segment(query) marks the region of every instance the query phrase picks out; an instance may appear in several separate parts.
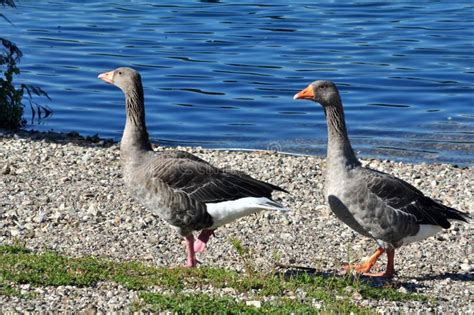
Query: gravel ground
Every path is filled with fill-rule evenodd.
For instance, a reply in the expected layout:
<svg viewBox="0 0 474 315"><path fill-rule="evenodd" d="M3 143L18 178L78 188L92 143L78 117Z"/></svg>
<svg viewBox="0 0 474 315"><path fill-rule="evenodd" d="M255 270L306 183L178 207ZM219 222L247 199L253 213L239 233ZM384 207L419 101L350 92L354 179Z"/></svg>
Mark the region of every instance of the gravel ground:
<svg viewBox="0 0 474 315"><path fill-rule="evenodd" d="M0 244L10 244L19 239L29 248L41 252L48 248L71 256L97 255L119 261L138 260L151 265L177 266L185 263L185 253L182 241L173 230L130 198L124 188L121 177L118 145L98 139L83 139L77 135L30 133L8 134L0 130ZM239 152L208 150L197 148L179 148L193 153L218 166L242 170L255 177L279 185L288 190L291 194L275 194L276 199L293 209L288 215L267 212L247 217L217 230L206 251L198 257L204 265L240 270L244 268L228 240L232 237L240 238L243 245L251 247L258 267L265 270L271 267L273 252L277 251L281 257L281 263L314 267L324 272L335 272L341 269L341 262L368 256L375 250L376 244L352 231L333 216L323 200L325 159L312 156L293 156L267 152ZM360 304L381 312L395 311L406 312L420 311L474 313L474 287L473 224L454 223L452 228L426 240L402 248L396 255L397 277L393 280L401 291L420 292L433 298L431 302L402 302L359 300ZM23 292L36 292L34 299L0 296L0 311L127 311L131 302L138 300L137 293L114 283L101 283L93 288L59 287L34 288L27 285L16 286ZM365 160L370 167L393 174L413 184L430 196L452 207L473 213L474 209L473 194L474 167L462 168L451 165L408 164L389 161ZM158 146L155 150L167 150ZM379 265L384 266L385 258Z"/></svg>

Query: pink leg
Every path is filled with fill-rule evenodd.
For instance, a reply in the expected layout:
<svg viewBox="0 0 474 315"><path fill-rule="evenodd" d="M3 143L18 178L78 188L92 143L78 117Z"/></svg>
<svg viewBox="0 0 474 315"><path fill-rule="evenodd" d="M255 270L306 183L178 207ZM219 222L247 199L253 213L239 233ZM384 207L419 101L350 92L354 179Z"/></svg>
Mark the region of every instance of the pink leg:
<svg viewBox="0 0 474 315"><path fill-rule="evenodd" d="M187 262L186 267L187 267L191 268L196 266L197 265L197 261L195 256L194 245L194 237L191 233L191 235L185 237L186 241L187 253Z"/></svg>
<svg viewBox="0 0 474 315"><path fill-rule="evenodd" d="M197 239L194 243L194 251L198 253L200 253L204 251L206 244L211 236L214 235L214 229L206 229L202 230Z"/></svg>

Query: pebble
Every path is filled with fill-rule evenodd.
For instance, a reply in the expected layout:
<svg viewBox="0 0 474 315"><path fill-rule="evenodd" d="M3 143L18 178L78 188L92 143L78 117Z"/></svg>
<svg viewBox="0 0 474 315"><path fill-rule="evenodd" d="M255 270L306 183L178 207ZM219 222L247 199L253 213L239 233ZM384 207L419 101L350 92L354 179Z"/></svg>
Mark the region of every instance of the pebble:
<svg viewBox="0 0 474 315"><path fill-rule="evenodd" d="M246 301L246 305L248 306L252 306L258 308L262 307L261 306L261 302L256 300L254 301Z"/></svg>
<svg viewBox="0 0 474 315"><path fill-rule="evenodd" d="M5 131L0 140L0 244L13 244L18 241L33 251L54 250L66 255L76 257L92 255L106 257L119 261L131 260L142 261L150 265L175 267L185 263L185 252L179 236L158 217L143 208L129 196L123 186L118 145L109 141L90 143L71 133L71 137L62 134L18 133L14 136ZM219 167L228 167L283 187L292 194L275 193L274 198L293 209L286 214L264 212L246 217L218 229L205 250L198 258L204 266L219 267L240 271L244 270L244 263L228 240L237 237L246 248L250 248L256 268L271 272L274 260L278 259L280 263L314 267L323 273L339 273L343 262L354 261L371 255L377 246L375 242L352 231L338 220L328 208L323 197L325 160L315 156L295 156L273 153L208 150L184 147L180 149L193 153ZM441 232L435 237L400 248L397 252L395 261L398 275L392 284L400 292L416 292L429 296L428 302L371 300L363 298L354 287L345 288L353 301L381 313L471 313L474 302L474 282L472 258L474 229L472 224L454 223L450 231ZM18 289L34 293L34 297L28 299L0 295L0 313L52 313L118 313L130 312L130 304L139 302L138 293L113 283L102 282L92 287L24 287ZM374 159L361 161L372 168L390 173L416 185L418 189L452 207L473 213L474 208L474 194L472 183L473 167L457 167L445 164L413 164ZM261 301L273 300L277 297L261 297L257 291L243 295L232 288L195 288L196 292L212 293L244 300L257 308L262 306ZM325 302L311 299L297 289L289 298L304 299L323 311ZM386 260L383 256L377 267L382 269ZM171 148L157 147L158 152Z"/></svg>
<svg viewBox="0 0 474 315"><path fill-rule="evenodd" d="M465 271L466 272L471 272L472 269L472 265L464 263L460 265L461 270Z"/></svg>
<svg viewBox="0 0 474 315"><path fill-rule="evenodd" d="M407 294L408 292L408 290L403 286L401 286L397 291L403 294Z"/></svg>

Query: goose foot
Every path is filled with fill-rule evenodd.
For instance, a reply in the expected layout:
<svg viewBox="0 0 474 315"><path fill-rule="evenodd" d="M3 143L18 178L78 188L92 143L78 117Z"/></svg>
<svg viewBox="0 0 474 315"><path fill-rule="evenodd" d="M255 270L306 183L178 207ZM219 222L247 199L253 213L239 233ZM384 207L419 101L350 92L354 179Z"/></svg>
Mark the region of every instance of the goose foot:
<svg viewBox="0 0 474 315"><path fill-rule="evenodd" d="M363 277L364 276L375 278L393 278L394 276L394 271L392 271L386 270L386 271L375 273L362 273Z"/></svg>
<svg viewBox="0 0 474 315"><path fill-rule="evenodd" d="M385 251L383 248L378 248L374 254L362 264L356 264L354 265L348 264L343 267L345 271L350 271L352 270L358 273L368 274L373 266L374 266L378 259Z"/></svg>
<svg viewBox="0 0 474 315"><path fill-rule="evenodd" d="M185 267L192 268L196 266L198 262L195 255L194 246L194 237L191 233L191 235L185 237L187 250L187 262L185 266Z"/></svg>
<svg viewBox="0 0 474 315"><path fill-rule="evenodd" d="M376 252L364 263L360 265L356 265L356 266L350 269L360 273L365 276L376 278L393 278L395 274L394 263L394 249L386 250L387 256L387 266L385 271L376 273L371 273L369 272L372 267L380 256L385 250L382 248L378 248Z"/></svg>
<svg viewBox="0 0 474 315"><path fill-rule="evenodd" d="M343 266L343 269L346 271L354 271L358 273L364 273L362 274L369 273L371 269L373 266L373 264L369 264L368 262L365 262L361 264L347 264Z"/></svg>
<svg viewBox="0 0 474 315"><path fill-rule="evenodd" d="M196 267L198 263L201 263L197 260L195 260L190 262L188 258L188 262L183 266L186 268L192 268Z"/></svg>
<svg viewBox="0 0 474 315"><path fill-rule="evenodd" d="M214 229L206 229L202 230L198 237L194 242L194 247L193 245L194 250L196 253L200 253L204 251L205 249L206 243L209 241L210 237L214 235L215 237L214 230Z"/></svg>

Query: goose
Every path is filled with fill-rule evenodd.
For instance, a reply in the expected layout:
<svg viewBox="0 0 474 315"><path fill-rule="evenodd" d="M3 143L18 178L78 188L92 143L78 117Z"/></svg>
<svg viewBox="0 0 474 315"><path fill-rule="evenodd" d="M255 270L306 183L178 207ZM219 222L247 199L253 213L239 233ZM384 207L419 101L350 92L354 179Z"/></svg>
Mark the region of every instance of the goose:
<svg viewBox="0 0 474 315"><path fill-rule="evenodd" d="M368 276L392 278L395 274L394 261L395 249L412 242L419 241L435 234L443 229L448 229L451 225L450 220L457 220L467 222L469 215L465 213L441 204L425 195L420 191L408 183L391 175L362 166L355 154L350 143L346 127L342 102L336 85L330 81L320 80L312 83L294 96L294 100L309 100L319 103L323 108L327 120L328 138L326 184L326 198L330 208L337 217L355 231L367 237L375 239L379 247L371 257L361 264L344 266L345 268ZM384 271L377 273L369 272L383 253L387 254L387 265Z"/></svg>
<svg viewBox="0 0 474 315"><path fill-rule="evenodd" d="M98 78L121 89L125 96L126 122L120 145L120 156L124 181L130 193L146 208L155 213L176 229L179 234L184 237L187 250L187 267L195 267L197 263L196 253L203 252L206 244L216 228L242 217L264 210L286 211L290 209L271 199L272 191L288 192L278 186L255 179L242 172L217 168L195 155L181 151L154 152L152 148L145 123L144 95L140 73L131 68L121 67L114 70L100 74ZM193 235L193 231L201 231L196 240Z"/></svg>

